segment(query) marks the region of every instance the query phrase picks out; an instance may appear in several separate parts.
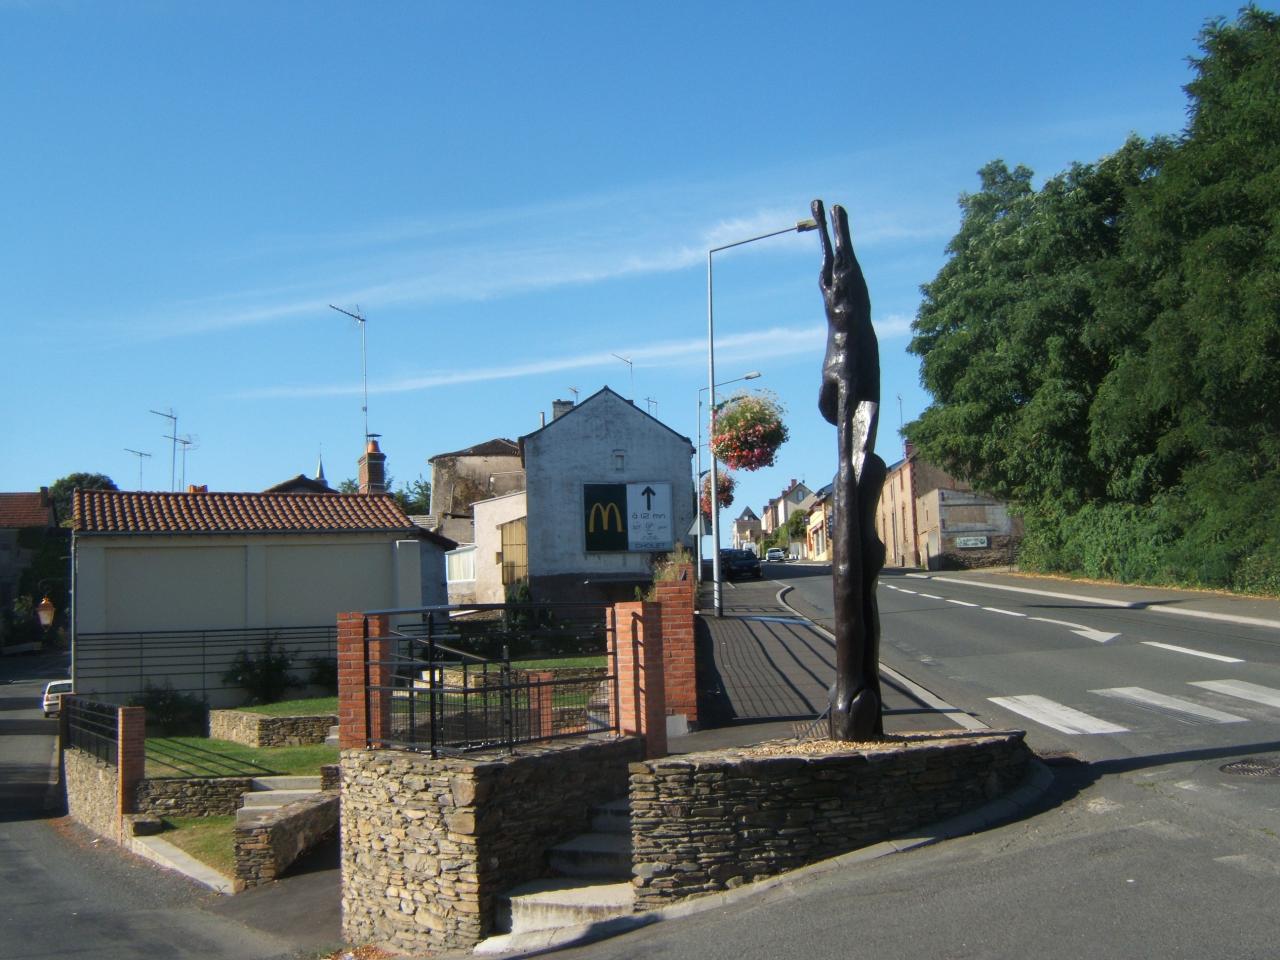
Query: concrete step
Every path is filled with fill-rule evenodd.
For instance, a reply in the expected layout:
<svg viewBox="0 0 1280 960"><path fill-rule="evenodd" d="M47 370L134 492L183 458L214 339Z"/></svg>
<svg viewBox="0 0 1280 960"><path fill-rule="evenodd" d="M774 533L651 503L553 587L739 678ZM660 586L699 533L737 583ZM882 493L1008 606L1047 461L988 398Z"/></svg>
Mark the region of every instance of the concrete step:
<svg viewBox="0 0 1280 960"><path fill-rule="evenodd" d="M630 835L631 829L631 822L630 805L628 800L622 799L599 805L592 808L592 831L599 833L613 833Z"/></svg>
<svg viewBox="0 0 1280 960"><path fill-rule="evenodd" d="M549 863L552 869L563 875L577 877L610 878L621 881L630 879L632 855L630 835L615 833L587 833L571 839L549 850Z"/></svg>
<svg viewBox="0 0 1280 960"><path fill-rule="evenodd" d="M339 726L336 724L330 727L325 742L325 744L329 746L338 746L340 741Z"/></svg>
<svg viewBox="0 0 1280 960"><path fill-rule="evenodd" d="M251 782L252 790L257 791L296 790L302 789L321 790L321 777L317 775L276 775L274 776L256 777Z"/></svg>
<svg viewBox="0 0 1280 960"><path fill-rule="evenodd" d="M634 909L634 887L628 882L602 884L580 879L548 878L521 885L498 897L496 924L498 930L505 933L517 934L597 922L631 914Z"/></svg>
<svg viewBox="0 0 1280 960"><path fill-rule="evenodd" d="M282 806L297 800L306 798L318 793L319 789L278 789L248 792L242 795L242 808L270 808Z"/></svg>

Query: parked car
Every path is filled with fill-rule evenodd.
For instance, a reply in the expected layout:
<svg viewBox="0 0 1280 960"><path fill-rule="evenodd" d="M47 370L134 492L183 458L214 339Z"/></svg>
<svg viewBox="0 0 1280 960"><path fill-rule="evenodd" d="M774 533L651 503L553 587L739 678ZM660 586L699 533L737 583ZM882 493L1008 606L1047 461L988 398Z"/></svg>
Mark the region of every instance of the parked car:
<svg viewBox="0 0 1280 960"><path fill-rule="evenodd" d="M747 578L761 579L763 575L759 559L750 551L742 549L721 550L721 562L722 574L726 579L733 580Z"/></svg>
<svg viewBox="0 0 1280 960"><path fill-rule="evenodd" d="M61 699L63 695L73 693L72 680L53 680L46 684L42 698L42 707L45 718L58 714L61 707Z"/></svg>
<svg viewBox="0 0 1280 960"><path fill-rule="evenodd" d="M772 562L780 562L784 561L788 558L782 548L775 547L767 549L765 560Z"/></svg>

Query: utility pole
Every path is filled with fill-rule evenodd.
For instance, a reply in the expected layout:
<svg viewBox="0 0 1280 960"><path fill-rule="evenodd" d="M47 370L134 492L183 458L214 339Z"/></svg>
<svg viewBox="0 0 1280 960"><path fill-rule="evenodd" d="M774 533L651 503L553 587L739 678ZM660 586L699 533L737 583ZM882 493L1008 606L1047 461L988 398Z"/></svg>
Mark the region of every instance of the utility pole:
<svg viewBox="0 0 1280 960"><path fill-rule="evenodd" d="M171 435L164 437L173 440L171 452L171 492L175 490L176 474L176 460L177 442L176 438L177 432L176 427L178 420L178 416L170 408L168 412L163 412L155 410L149 411L156 415L171 420Z"/></svg>
<svg viewBox="0 0 1280 960"><path fill-rule="evenodd" d="M362 364L363 401L362 410L364 425L364 435L360 447L362 454L369 438L368 415L367 360L366 318L361 314L358 304L353 312L331 304L330 308L351 318L356 322L361 332Z"/></svg>
<svg viewBox="0 0 1280 960"><path fill-rule="evenodd" d="M135 450L129 448L124 448L126 452L138 457L138 466L139 474L137 490L143 490L143 459L152 457L152 453Z"/></svg>

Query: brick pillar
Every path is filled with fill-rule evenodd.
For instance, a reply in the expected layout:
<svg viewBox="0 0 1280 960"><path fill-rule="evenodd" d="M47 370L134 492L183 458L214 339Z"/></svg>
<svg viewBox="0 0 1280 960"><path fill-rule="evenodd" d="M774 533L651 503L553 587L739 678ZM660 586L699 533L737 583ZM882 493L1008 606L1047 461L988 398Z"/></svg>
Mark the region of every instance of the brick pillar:
<svg viewBox="0 0 1280 960"><path fill-rule="evenodd" d="M694 612L696 584L692 565L682 565L678 570L676 579L655 582L656 600L661 604L664 681L664 689L667 715L683 715L692 730L698 727Z"/></svg>
<svg viewBox="0 0 1280 960"><path fill-rule="evenodd" d="M138 785L145 775L146 713L144 706L118 707L117 716L117 780L118 784L117 819L127 814L136 812L136 798Z"/></svg>
<svg viewBox="0 0 1280 960"><path fill-rule="evenodd" d="M530 714L530 735L536 738L549 738L555 734L554 696L556 687L553 683L556 674L552 671L530 671L527 675L529 680Z"/></svg>
<svg viewBox="0 0 1280 960"><path fill-rule="evenodd" d="M639 735L644 739L646 757L652 759L666 756L667 747L663 674L662 623L660 604L651 602L628 602L613 604L614 630L610 639L610 654L616 654L619 696L616 716L611 705L611 716L622 733Z"/></svg>
<svg viewBox="0 0 1280 960"><path fill-rule="evenodd" d="M389 683L391 671L387 660L391 649L387 616L366 617L361 611L338 614L339 749L364 749L373 741L383 739L389 731L390 693L384 689L369 690L367 686L384 687Z"/></svg>

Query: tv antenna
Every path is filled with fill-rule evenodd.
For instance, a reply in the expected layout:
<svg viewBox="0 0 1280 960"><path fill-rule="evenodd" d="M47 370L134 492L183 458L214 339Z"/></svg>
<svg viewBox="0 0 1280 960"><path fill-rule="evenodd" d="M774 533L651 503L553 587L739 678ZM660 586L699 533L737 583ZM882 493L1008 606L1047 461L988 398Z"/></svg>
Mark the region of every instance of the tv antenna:
<svg viewBox="0 0 1280 960"><path fill-rule="evenodd" d="M185 474L185 464L188 451L196 442L196 438L193 438L190 434L180 437L176 435L165 437L172 440L175 446L181 443L182 447L181 486L184 491L186 489Z"/></svg>
<svg viewBox="0 0 1280 960"><path fill-rule="evenodd" d="M176 426L178 419L177 415L169 408L168 412L153 410L149 411L156 415L171 420L171 434L163 437L173 440L171 452L171 492L174 492L176 479L177 443L176 437L177 433Z"/></svg>
<svg viewBox="0 0 1280 960"><path fill-rule="evenodd" d="M363 400L362 411L364 422L364 439L361 446L362 451L370 436L368 425L367 349L366 328L367 323L366 319L361 313L358 304L353 312L337 306L330 304L330 308L351 318L358 324L361 332Z"/></svg>
<svg viewBox="0 0 1280 960"><path fill-rule="evenodd" d="M630 390L631 398L634 402L634 369L633 362L631 358L624 357L615 353L611 353L612 356L628 365L630 374Z"/></svg>
<svg viewBox="0 0 1280 960"><path fill-rule="evenodd" d="M579 388L572 386L567 389L572 393L575 405L576 406L579 395Z"/></svg>
<svg viewBox="0 0 1280 960"><path fill-rule="evenodd" d="M652 417L658 404L658 402L655 398L646 397L645 400L648 412Z"/></svg>
<svg viewBox="0 0 1280 960"><path fill-rule="evenodd" d="M138 485L137 490L143 490L143 458L151 458L152 453L140 451L129 448L124 448L126 452L138 457L138 468L139 472Z"/></svg>

